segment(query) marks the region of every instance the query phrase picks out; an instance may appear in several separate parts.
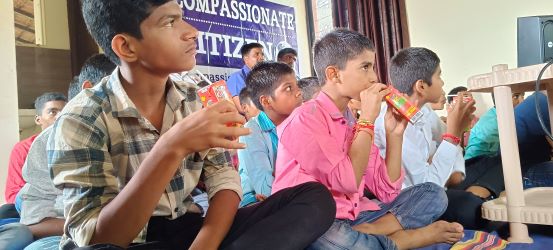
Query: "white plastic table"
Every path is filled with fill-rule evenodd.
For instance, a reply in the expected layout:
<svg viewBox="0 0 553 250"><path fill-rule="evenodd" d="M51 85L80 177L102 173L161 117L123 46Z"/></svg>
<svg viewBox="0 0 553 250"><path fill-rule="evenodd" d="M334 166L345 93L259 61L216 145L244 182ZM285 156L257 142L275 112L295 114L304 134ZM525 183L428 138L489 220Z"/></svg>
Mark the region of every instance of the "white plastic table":
<svg viewBox="0 0 553 250"><path fill-rule="evenodd" d="M535 91L535 82L539 73L545 64L536 65L512 69L508 69L506 64L492 66L492 72L473 76L468 79L469 90L473 92L494 92L497 113L498 125L504 176L506 196L486 202L482 206L482 216L488 220L510 222L510 234L509 241L519 243L530 243L534 241L529 237L527 224L553 225L553 188L534 188L523 190L519 153L512 101L512 92ZM547 90L549 107L550 123L553 124L553 66L547 69L542 77L540 89Z"/></svg>

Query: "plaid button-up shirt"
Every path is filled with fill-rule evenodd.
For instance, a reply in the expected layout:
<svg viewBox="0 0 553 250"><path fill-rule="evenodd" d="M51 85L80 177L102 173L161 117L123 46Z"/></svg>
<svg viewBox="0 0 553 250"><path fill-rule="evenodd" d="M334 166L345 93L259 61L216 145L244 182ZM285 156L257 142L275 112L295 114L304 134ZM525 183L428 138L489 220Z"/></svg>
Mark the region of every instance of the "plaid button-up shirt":
<svg viewBox="0 0 553 250"><path fill-rule="evenodd" d="M190 83L168 81L166 104L161 131L157 130L150 122L141 115L124 90L119 79L119 72L117 68L110 76L105 78L94 88L83 91L67 104L54 126L48 145L48 162L55 186L63 190L65 225L61 246L84 245L88 244L94 232L100 211L120 192L131 179L162 134L169 130L174 124L193 112L202 108L196 93L197 86ZM242 194L239 177L232 165L227 151L220 149L212 149L207 151L188 155L182 162L172 179L168 184L152 216L166 216L173 219L183 215L192 203L190 193L200 179L205 183L210 199L217 192L224 189L235 191L238 195ZM147 224L133 242L145 242Z"/></svg>

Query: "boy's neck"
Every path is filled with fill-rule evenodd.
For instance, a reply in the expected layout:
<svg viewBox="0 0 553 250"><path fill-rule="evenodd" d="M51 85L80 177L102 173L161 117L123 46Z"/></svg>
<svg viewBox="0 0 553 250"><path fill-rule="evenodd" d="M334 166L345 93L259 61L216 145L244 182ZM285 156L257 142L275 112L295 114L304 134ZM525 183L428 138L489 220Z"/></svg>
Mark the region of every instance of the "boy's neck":
<svg viewBox="0 0 553 250"><path fill-rule="evenodd" d="M273 123L276 126L280 125L289 115L284 116L284 115L277 114L271 110L266 110L268 111L264 111L269 118Z"/></svg>
<svg viewBox="0 0 553 250"><path fill-rule="evenodd" d="M123 63L120 68L120 79L123 87L128 96L137 107L141 107L159 103L160 101L165 99L166 83L169 75L157 75L149 72L140 66L127 64Z"/></svg>
<svg viewBox="0 0 553 250"><path fill-rule="evenodd" d="M420 109L421 108L427 103L429 102L423 98L423 97L416 93L411 94L413 95L407 97L408 100L413 104L414 104L418 103L417 107Z"/></svg>
<svg viewBox="0 0 553 250"><path fill-rule="evenodd" d="M348 104L351 99L350 97L340 95L335 89L330 86L330 84L326 84L321 88L321 92L323 92L331 99L342 114L345 114L347 107L348 109Z"/></svg>

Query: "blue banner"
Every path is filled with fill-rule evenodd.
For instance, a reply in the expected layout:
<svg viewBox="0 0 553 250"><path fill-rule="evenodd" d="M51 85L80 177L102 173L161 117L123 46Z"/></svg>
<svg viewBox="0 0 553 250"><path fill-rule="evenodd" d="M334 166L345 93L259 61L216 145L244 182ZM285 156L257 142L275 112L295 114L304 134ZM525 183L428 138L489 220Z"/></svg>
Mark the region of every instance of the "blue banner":
<svg viewBox="0 0 553 250"><path fill-rule="evenodd" d="M265 60L275 60L279 50L289 47L297 49L296 20L294 8L262 0L178 0L178 4L182 7L184 20L199 30L197 53L197 65L221 68L241 68L243 64L240 53L240 48L247 43L258 42L264 46ZM220 76L225 78L229 74L225 72Z"/></svg>

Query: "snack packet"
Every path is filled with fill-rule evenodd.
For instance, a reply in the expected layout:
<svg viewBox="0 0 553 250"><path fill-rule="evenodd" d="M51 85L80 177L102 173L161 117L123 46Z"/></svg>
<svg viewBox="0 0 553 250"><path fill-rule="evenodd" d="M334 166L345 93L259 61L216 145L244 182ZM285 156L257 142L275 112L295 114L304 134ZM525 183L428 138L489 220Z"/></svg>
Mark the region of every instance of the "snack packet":
<svg viewBox="0 0 553 250"><path fill-rule="evenodd" d="M401 114L412 124L416 123L423 115L422 111L417 107L406 99L398 90L390 86L389 87L392 92L385 96L385 100Z"/></svg>

